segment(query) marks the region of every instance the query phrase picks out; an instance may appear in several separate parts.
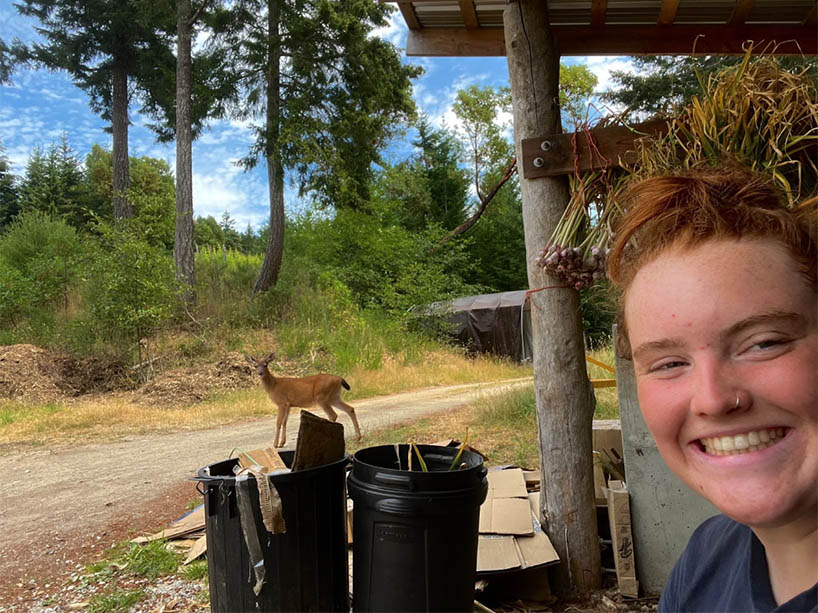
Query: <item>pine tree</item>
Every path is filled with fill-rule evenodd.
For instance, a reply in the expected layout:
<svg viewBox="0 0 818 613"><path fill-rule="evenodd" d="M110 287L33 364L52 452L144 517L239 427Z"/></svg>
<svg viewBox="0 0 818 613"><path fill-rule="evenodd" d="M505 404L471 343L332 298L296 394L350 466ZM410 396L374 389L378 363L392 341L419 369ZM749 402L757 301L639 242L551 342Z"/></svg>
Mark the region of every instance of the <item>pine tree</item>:
<svg viewBox="0 0 818 613"><path fill-rule="evenodd" d="M6 154L5 148L0 142L0 231L13 220L20 211L19 196L17 186L17 180L11 169L11 164Z"/></svg>
<svg viewBox="0 0 818 613"><path fill-rule="evenodd" d="M283 253L284 222L284 169L296 171L302 193L312 192L323 205L341 207L361 207L368 200L373 161L378 160L381 145L415 111L410 92L410 79L419 74L419 69L402 64L394 46L370 34L374 28L386 25L390 7L371 0L328 1L324 0L241 0L215 19L216 43L233 50L232 59L241 92L234 102L237 116L262 120L255 126L256 140L244 162L249 169L262 157L266 161L270 199L270 217L268 241L264 261L253 290L261 293L276 283Z"/></svg>
<svg viewBox="0 0 818 613"><path fill-rule="evenodd" d="M37 18L42 25L36 29L45 38L45 44L34 43L24 58L49 68L66 70L78 86L90 96L91 108L111 123L113 138L113 203L114 219L127 218L133 214L126 196L129 181L128 152L128 109L131 95L139 96L150 103L159 75L173 65L168 36L174 25L172 8L166 0L23 0L17 7L20 13Z"/></svg>

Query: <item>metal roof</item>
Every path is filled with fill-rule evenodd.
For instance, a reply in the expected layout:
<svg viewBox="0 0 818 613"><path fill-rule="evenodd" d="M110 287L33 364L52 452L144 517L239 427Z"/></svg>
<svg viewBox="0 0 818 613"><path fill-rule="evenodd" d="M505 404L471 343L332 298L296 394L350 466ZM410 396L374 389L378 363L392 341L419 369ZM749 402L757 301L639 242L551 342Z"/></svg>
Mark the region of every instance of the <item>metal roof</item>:
<svg viewBox="0 0 818 613"><path fill-rule="evenodd" d="M561 55L668 54L690 54L695 40L697 53L742 53L744 42L751 39L759 51L772 42L778 43L777 53L814 55L818 53L817 0L547 0L549 23L559 42ZM503 12L511 2L494 0L415 0L390 2L398 6L409 29L407 55L453 55L504 55Z"/></svg>

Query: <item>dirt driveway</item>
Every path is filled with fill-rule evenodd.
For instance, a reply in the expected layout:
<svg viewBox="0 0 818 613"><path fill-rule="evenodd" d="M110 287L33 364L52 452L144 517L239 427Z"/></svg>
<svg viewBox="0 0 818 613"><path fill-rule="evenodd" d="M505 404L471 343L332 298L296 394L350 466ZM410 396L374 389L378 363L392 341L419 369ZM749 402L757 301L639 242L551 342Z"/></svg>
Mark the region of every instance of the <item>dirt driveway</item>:
<svg viewBox="0 0 818 613"><path fill-rule="evenodd" d="M183 511L186 503L198 496L190 479L201 467L227 458L234 447L249 449L269 445L274 435L275 422L273 418L206 430L176 432L162 435L131 436L114 443L81 446L55 450L37 449L0 456L0 473L4 476L2 501L0 505L0 610L6 605L19 604L46 591L48 580L59 581L75 571L77 563L91 561L95 555L127 537L160 528ZM495 393L531 383L530 377L506 382L447 386L357 401L355 407L364 434L394 423L414 420L433 413L451 410L473 401L478 394ZM299 420L294 411L288 425L288 448L295 444ZM348 418L342 414L337 418L352 432Z"/></svg>

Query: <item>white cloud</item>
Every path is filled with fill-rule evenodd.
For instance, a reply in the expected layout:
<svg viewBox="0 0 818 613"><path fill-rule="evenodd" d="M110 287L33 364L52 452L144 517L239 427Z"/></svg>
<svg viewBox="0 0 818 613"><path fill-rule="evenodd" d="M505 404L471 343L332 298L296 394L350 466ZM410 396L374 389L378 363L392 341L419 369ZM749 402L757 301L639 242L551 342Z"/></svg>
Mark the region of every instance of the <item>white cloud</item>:
<svg viewBox="0 0 818 613"><path fill-rule="evenodd" d="M405 49L406 38L408 29L399 11L394 11L390 16L388 26L377 28L371 32L371 36L384 39L400 49Z"/></svg>

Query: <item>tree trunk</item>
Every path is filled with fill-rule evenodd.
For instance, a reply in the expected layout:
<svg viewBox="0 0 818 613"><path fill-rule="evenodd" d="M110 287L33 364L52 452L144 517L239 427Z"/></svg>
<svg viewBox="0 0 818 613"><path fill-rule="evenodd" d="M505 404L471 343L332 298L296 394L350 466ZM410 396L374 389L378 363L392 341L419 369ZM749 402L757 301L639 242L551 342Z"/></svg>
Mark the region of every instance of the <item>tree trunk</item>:
<svg viewBox="0 0 818 613"><path fill-rule="evenodd" d="M177 282L183 286L183 299L189 307L196 304L194 242L193 233L192 174L192 137L190 112L191 106L191 74L192 70L191 49L191 0L177 0L177 43L176 124L176 207L174 257Z"/></svg>
<svg viewBox="0 0 818 613"><path fill-rule="evenodd" d="M529 180L520 176L529 287L546 288L531 294L534 380L542 481L541 521L561 559L552 576L554 590L560 594L584 594L600 586L600 554L597 532L592 470L592 424L594 405L593 389L586 372L581 324L579 294L559 280L546 274L534 261L554 229L569 199L567 180L564 176ZM518 0L507 5L504 11L505 40L513 103L514 134L517 159L522 159L522 139L561 131L558 101L559 53L548 22L546 1Z"/></svg>
<svg viewBox="0 0 818 613"><path fill-rule="evenodd" d="M130 185L129 174L128 127L128 80L127 71L115 61L112 74L113 86L112 115L112 147L113 169L112 181L113 185L113 211L115 220L124 219L132 217L132 208L127 199L127 191Z"/></svg>
<svg viewBox="0 0 818 613"><path fill-rule="evenodd" d="M280 109L279 105L280 87L280 44L279 31L280 9L278 0L268 0L268 51L266 81L266 150L265 154L268 173L268 185L270 204L270 215L269 234L263 263L253 289L254 294L266 291L277 282L282 260L285 218L284 209L283 180L283 170L279 145L279 119Z"/></svg>

